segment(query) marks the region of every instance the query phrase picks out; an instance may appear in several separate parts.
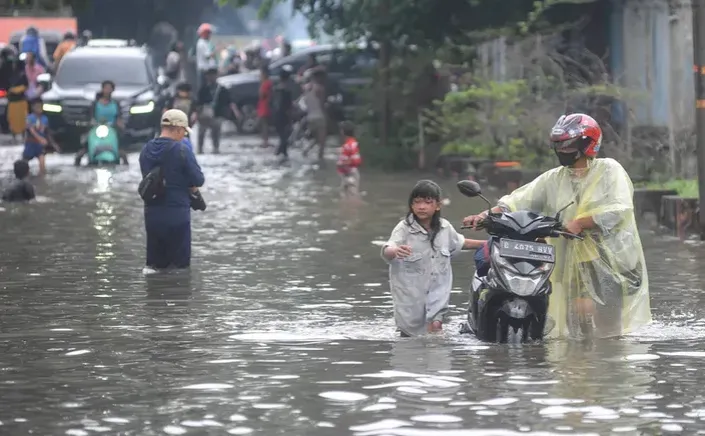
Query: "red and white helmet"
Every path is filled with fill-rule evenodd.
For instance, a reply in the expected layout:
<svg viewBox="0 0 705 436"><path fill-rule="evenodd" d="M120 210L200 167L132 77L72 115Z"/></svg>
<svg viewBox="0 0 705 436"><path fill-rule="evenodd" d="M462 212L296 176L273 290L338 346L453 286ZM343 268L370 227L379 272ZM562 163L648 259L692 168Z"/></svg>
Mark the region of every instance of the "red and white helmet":
<svg viewBox="0 0 705 436"><path fill-rule="evenodd" d="M587 115L578 113L564 115L559 118L551 130L550 139L552 147L557 151L562 152L571 152L575 150L579 151L587 157L592 158L596 157L601 146L602 136L602 131L598 123L591 117Z"/></svg>
<svg viewBox="0 0 705 436"><path fill-rule="evenodd" d="M199 26L197 30L197 35L202 36L207 33L212 33L212 26L208 23L204 23Z"/></svg>

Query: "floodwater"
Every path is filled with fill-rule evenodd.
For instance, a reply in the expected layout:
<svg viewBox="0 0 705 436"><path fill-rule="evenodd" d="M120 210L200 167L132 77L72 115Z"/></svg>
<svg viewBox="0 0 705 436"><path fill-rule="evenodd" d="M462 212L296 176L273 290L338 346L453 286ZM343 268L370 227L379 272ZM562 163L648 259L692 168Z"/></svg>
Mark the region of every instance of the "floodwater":
<svg viewBox="0 0 705 436"><path fill-rule="evenodd" d="M705 248L643 231L650 271L655 324L628 338L586 344L558 341L528 346L489 346L457 333L466 301L464 289L472 272L472 255L455 258L454 316L443 335L399 340L394 333L385 267L377 252L404 210L415 175L365 173L363 181L367 205L354 212L339 203L334 169L316 171L295 158L291 168L277 168L265 152L230 144L220 156L200 157L208 181L203 196L210 202L206 213L193 213L194 260L191 272L145 279L143 275L144 242L141 205L135 190L139 178L135 155L130 169L73 169L70 156L49 157L50 176L36 184L41 197L36 204L7 206L0 213L0 350L0 435L79 435L359 435L440 436L535 434L705 434L705 323L703 297ZM457 196L451 183L445 183L452 201L443 213L454 223L483 205ZM0 147L1 172L7 173L20 148Z"/></svg>

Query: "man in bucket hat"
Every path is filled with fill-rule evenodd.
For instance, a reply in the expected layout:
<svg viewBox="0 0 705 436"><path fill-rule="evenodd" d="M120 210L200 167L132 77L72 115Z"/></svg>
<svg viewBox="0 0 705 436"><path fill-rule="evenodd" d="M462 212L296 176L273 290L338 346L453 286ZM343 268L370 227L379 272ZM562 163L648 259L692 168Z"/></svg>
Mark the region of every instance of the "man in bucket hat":
<svg viewBox="0 0 705 436"><path fill-rule="evenodd" d="M172 109L165 112L161 118L161 131L159 137L148 142L142 149L139 160L142 174L145 179L152 174L158 174L158 183L164 184L160 196L145 201L144 213L147 242L147 254L145 274L169 268L186 268L190 267L191 247L191 229L190 214L192 193L196 192L204 183L204 176L192 150L181 142L190 132L188 116L182 110Z"/></svg>

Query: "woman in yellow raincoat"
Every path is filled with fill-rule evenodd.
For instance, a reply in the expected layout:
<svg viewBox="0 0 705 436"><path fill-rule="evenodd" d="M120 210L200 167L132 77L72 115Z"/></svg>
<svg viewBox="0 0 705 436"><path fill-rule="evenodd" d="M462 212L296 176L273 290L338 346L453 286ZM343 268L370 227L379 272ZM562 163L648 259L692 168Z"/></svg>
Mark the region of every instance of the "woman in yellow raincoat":
<svg viewBox="0 0 705 436"><path fill-rule="evenodd" d="M553 287L549 302L548 337L611 337L623 335L651 322L648 280L643 251L636 224L633 207L633 186L627 173L617 161L609 158L597 158L603 133L595 119L583 114L573 114L560 117L551 131L550 139L561 166L544 173L528 184L501 198L493 212L527 210L552 217L561 209L570 204L562 214L566 231L584 235L584 241L553 238L548 242L556 247L556 265L551 279ZM487 212L465 218L464 225L474 226L486 217Z"/></svg>

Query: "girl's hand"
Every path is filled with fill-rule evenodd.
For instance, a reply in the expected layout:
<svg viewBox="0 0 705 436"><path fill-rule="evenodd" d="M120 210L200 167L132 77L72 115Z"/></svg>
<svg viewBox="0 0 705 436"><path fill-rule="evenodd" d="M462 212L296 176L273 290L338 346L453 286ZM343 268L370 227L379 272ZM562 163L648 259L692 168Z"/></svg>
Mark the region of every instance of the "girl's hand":
<svg viewBox="0 0 705 436"><path fill-rule="evenodd" d="M395 258L403 258L407 257L411 255L412 251L411 247L407 245L402 245L395 248Z"/></svg>

